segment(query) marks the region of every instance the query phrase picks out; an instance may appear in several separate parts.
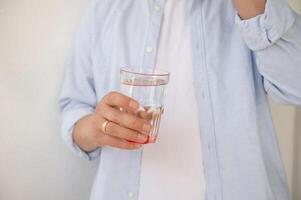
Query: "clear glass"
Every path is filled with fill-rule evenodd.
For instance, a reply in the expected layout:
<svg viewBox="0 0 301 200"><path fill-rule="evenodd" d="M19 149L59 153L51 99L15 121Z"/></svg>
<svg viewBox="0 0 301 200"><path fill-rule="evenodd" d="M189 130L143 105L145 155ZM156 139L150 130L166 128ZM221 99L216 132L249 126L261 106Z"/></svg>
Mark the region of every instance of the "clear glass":
<svg viewBox="0 0 301 200"><path fill-rule="evenodd" d="M122 93L136 100L140 103L140 107L138 112L138 116L148 121L152 125L152 129L146 143L155 143L157 138L159 129L161 116L164 111L164 101L166 93L166 87L169 81L170 73L159 69L145 68L129 68L125 67L120 69L120 75L121 93Z"/></svg>

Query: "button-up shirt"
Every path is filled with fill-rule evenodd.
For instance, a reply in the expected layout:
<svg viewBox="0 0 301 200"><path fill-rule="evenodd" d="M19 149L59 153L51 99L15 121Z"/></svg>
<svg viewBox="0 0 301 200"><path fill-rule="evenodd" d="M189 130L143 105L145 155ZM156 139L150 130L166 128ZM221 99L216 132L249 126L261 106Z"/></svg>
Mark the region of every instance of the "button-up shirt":
<svg viewBox="0 0 301 200"><path fill-rule="evenodd" d="M288 200L287 182L275 135L267 98L267 94L279 103L301 105L301 18L291 10L285 0L267 0L265 13L248 20L241 20L234 9L232 0L187 0L185 12L191 19L191 36L193 63L193 82L197 99L204 164L204 172L206 183L206 200ZM138 199L142 149L134 150L124 150L105 146L88 153L81 150L72 140L73 125L82 117L93 112L97 104L106 93L113 90L119 90L119 68L125 66L153 67L155 63L159 33L165 4L165 0L95 0L88 7L82 19L74 41L59 99L59 103L62 114L62 136L71 149L79 155L89 160L99 157L99 168L95 180L90 199L113 200Z"/></svg>
<svg viewBox="0 0 301 200"><path fill-rule="evenodd" d="M170 76L164 101L164 113L161 119L158 137L154 145L143 145L139 188L139 200L182 200L205 200L205 184L199 124L193 79L193 74L190 22L189 16L183 14L187 0L166 0L163 19L161 27L157 51L155 67L169 72Z"/></svg>

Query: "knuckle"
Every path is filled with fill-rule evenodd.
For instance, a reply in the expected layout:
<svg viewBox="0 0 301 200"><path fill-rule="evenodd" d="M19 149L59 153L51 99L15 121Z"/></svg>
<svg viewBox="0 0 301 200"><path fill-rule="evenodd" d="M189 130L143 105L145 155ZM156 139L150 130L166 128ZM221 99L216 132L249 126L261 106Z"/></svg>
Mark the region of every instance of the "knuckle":
<svg viewBox="0 0 301 200"><path fill-rule="evenodd" d="M123 133L124 138L130 140L134 140L135 138L132 132L130 131L132 130L125 130Z"/></svg>
<svg viewBox="0 0 301 200"><path fill-rule="evenodd" d="M136 129L140 129L142 127L142 123L139 119L135 118L133 118L130 120L130 124L132 128Z"/></svg>
<svg viewBox="0 0 301 200"><path fill-rule="evenodd" d="M105 104L103 100L99 102L96 107L96 112L101 113Z"/></svg>
<svg viewBox="0 0 301 200"><path fill-rule="evenodd" d="M113 104L117 105L115 106L120 106L126 109L128 108L131 101L131 98L123 94L116 91L113 91L109 92L106 96L106 102Z"/></svg>
<svg viewBox="0 0 301 200"><path fill-rule="evenodd" d="M129 121L128 114L123 112L120 112L119 115L119 120L120 124L121 124L127 127L129 123Z"/></svg>
<svg viewBox="0 0 301 200"><path fill-rule="evenodd" d="M104 101L109 102L113 101L116 97L117 95L118 97L118 93L115 91L111 91L107 93L104 98Z"/></svg>
<svg viewBox="0 0 301 200"><path fill-rule="evenodd" d="M99 122L101 122L101 118L100 117L96 115L92 115L91 118L91 124L92 128L96 130L100 128L101 127L101 123Z"/></svg>
<svg viewBox="0 0 301 200"><path fill-rule="evenodd" d="M111 134L115 133L115 127L114 123L110 122L108 124L107 122L106 131L106 132Z"/></svg>
<svg viewBox="0 0 301 200"><path fill-rule="evenodd" d="M116 97L118 94L118 92L114 91L110 91L107 95L107 97L112 98Z"/></svg>
<svg viewBox="0 0 301 200"><path fill-rule="evenodd" d="M117 99L120 105L121 106L125 108L128 108L129 104L129 98L125 96L121 96Z"/></svg>
<svg viewBox="0 0 301 200"><path fill-rule="evenodd" d="M115 101L121 106L126 107L129 105L130 99L129 97L120 93L116 93L114 99L115 97Z"/></svg>
<svg viewBox="0 0 301 200"><path fill-rule="evenodd" d="M110 97L112 101L115 100L116 101L120 101L121 97L122 97L120 93L115 91L113 91L112 93L111 91Z"/></svg>
<svg viewBox="0 0 301 200"><path fill-rule="evenodd" d="M116 122L119 120L119 116L118 113L112 111L107 113L109 120Z"/></svg>
<svg viewBox="0 0 301 200"><path fill-rule="evenodd" d="M104 101L100 101L96 106L96 111L99 111L102 106L102 102Z"/></svg>
<svg viewBox="0 0 301 200"><path fill-rule="evenodd" d="M101 108L99 109L103 108L106 104L107 103L103 100L101 101L100 101L97 107Z"/></svg>
<svg viewBox="0 0 301 200"><path fill-rule="evenodd" d="M118 129L116 129L115 134L115 136L123 139L127 139L132 140L134 139L132 133L132 131L124 127L118 127Z"/></svg>
<svg viewBox="0 0 301 200"><path fill-rule="evenodd" d="M92 115L91 113L90 122L94 125L96 125L97 124L99 120L98 116L93 113Z"/></svg>
<svg viewBox="0 0 301 200"><path fill-rule="evenodd" d="M124 134L123 130L119 127L118 128L116 127L114 131L114 136L120 138L124 138Z"/></svg>
<svg viewBox="0 0 301 200"><path fill-rule="evenodd" d="M131 99L128 97L124 97L123 103L124 107L129 108L130 103Z"/></svg>
<svg viewBox="0 0 301 200"><path fill-rule="evenodd" d="M104 103L103 101L99 103L96 108L96 112L94 113L97 113L103 116L104 116L105 112L107 111L107 107L105 103L105 101Z"/></svg>

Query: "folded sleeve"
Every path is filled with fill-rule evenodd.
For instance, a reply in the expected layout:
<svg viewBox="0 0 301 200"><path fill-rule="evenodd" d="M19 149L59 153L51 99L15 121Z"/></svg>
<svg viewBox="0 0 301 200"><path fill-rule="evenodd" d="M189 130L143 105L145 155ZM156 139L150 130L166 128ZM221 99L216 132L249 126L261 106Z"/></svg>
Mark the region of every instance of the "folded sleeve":
<svg viewBox="0 0 301 200"><path fill-rule="evenodd" d="M274 101L284 104L301 105L301 17L293 11L289 6L286 0L267 0L265 10L263 14L247 20L243 20L236 14L236 24L246 44L252 52L255 64L259 72L263 76L264 87L267 94L271 96Z"/></svg>
<svg viewBox="0 0 301 200"><path fill-rule="evenodd" d="M99 148L92 152L85 152L74 142L72 134L74 126L81 118L94 112L97 101L94 86L92 64L93 66L92 54L93 34L94 30L93 29L94 11L95 3L91 1L90 3L84 12L79 25L73 38L73 43L69 57L58 101L61 114L61 131L62 137L69 148L79 156L88 160L92 160L96 158L100 155L101 149Z"/></svg>

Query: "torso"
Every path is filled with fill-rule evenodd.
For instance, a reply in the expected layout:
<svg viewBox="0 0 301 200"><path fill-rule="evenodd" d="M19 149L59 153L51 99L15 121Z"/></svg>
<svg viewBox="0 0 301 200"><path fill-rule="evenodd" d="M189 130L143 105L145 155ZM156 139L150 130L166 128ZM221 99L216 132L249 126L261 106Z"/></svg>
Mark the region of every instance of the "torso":
<svg viewBox="0 0 301 200"><path fill-rule="evenodd" d="M169 199L180 200L184 199L195 200L203 200L205 187L202 160L202 153L197 115L197 106L193 87L191 43L189 23L185 22L190 18L186 18L184 10L185 6L185 0L168 0L165 7L163 22L160 35L156 64L156 68L163 69L171 73L171 77L165 102L165 112L162 120L158 138L155 144L144 145L140 181L139 200L165 200Z"/></svg>

